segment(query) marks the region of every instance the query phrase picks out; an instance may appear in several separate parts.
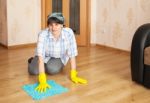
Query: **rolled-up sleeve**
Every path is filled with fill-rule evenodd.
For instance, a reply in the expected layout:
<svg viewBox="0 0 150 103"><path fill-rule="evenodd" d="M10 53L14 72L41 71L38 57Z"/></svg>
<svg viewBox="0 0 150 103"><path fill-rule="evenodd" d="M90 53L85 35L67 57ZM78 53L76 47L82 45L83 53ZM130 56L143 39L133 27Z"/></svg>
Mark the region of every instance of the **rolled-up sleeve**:
<svg viewBox="0 0 150 103"><path fill-rule="evenodd" d="M77 56L78 54L77 46L75 36L72 30L73 29L69 29L69 42L68 55L70 58Z"/></svg>
<svg viewBox="0 0 150 103"><path fill-rule="evenodd" d="M45 57L45 46L44 48L45 37L43 33L41 31L38 35L37 45L36 54L38 56L39 56L43 57L44 60Z"/></svg>

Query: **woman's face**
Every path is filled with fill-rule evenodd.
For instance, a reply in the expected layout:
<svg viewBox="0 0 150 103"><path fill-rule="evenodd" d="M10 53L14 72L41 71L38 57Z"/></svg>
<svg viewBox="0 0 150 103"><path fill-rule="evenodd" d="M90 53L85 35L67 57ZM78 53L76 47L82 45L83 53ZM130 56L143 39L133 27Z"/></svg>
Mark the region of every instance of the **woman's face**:
<svg viewBox="0 0 150 103"><path fill-rule="evenodd" d="M55 34L60 33L61 29L62 29L63 25L58 23L51 23L53 24L49 24L49 28L52 33Z"/></svg>

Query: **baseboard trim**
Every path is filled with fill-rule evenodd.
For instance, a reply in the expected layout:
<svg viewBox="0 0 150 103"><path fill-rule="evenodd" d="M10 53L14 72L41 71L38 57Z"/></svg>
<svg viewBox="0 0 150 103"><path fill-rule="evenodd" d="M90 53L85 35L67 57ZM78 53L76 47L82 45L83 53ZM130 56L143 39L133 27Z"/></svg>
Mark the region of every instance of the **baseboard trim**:
<svg viewBox="0 0 150 103"><path fill-rule="evenodd" d="M98 44L92 43L91 42L90 47L96 46Z"/></svg>
<svg viewBox="0 0 150 103"><path fill-rule="evenodd" d="M23 48L36 47L36 43L23 44L10 46L7 46L0 43L1 46L6 48L9 49L16 49Z"/></svg>
<svg viewBox="0 0 150 103"><path fill-rule="evenodd" d="M103 48L106 48L115 50L126 53L129 55L130 53L130 51L120 49L112 47L106 46L107 45L95 44L90 44L91 47L96 46Z"/></svg>
<svg viewBox="0 0 150 103"><path fill-rule="evenodd" d="M7 46L1 43L0 42L0 46L5 47L3 48L7 48Z"/></svg>
<svg viewBox="0 0 150 103"><path fill-rule="evenodd" d="M12 49L25 48L32 47L36 47L36 43L23 44L10 46L7 46L1 43L0 44L1 46L8 49ZM96 46L100 47L107 48L119 51L124 52L128 54L130 54L130 51L128 51L116 48L107 46L106 45L96 44L92 44L94 43L90 44L90 47Z"/></svg>

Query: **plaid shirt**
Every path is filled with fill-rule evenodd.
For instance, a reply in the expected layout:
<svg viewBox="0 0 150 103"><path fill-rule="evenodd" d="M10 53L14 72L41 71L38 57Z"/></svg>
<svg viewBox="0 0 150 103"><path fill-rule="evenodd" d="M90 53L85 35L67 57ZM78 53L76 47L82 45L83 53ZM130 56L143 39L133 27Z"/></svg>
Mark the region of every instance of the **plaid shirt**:
<svg viewBox="0 0 150 103"><path fill-rule="evenodd" d="M43 57L45 63L47 63L50 58L52 57L56 58L60 58L63 64L66 65L69 59L69 58L74 57L78 55L77 47L75 37L73 32L72 29L68 28L63 28L61 32L61 34L58 40L56 41L52 34L48 29L48 28L44 30L39 33L38 38L37 46L36 51L36 55L39 56Z"/></svg>

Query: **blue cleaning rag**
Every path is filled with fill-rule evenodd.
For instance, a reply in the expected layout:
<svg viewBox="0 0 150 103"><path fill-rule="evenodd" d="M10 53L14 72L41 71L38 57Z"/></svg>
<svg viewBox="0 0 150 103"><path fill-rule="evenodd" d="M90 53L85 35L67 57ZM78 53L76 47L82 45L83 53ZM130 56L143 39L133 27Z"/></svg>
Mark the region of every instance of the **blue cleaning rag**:
<svg viewBox="0 0 150 103"><path fill-rule="evenodd" d="M49 89L47 89L47 91L43 93L40 93L34 89L38 86L38 83L33 84L29 84L22 86L23 90L27 92L27 94L31 96L34 100L39 100L45 98L49 96L53 96L54 95L63 93L68 91L68 89L63 87L64 86L62 86L58 84L54 81L53 80L49 80L47 81L50 86L51 84L51 88Z"/></svg>

